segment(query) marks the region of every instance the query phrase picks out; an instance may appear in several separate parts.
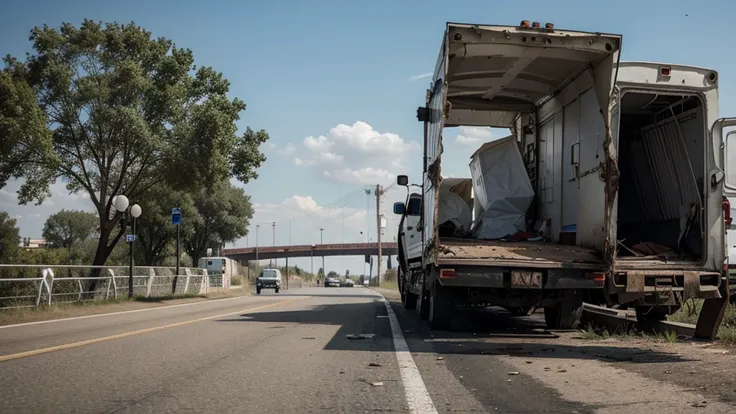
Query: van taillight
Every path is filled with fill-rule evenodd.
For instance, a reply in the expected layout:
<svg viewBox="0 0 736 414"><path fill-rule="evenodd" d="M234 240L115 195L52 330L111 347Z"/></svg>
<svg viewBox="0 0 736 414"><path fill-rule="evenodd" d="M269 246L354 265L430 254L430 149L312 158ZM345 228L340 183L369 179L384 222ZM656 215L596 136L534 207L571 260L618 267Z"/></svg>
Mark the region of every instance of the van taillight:
<svg viewBox="0 0 736 414"><path fill-rule="evenodd" d="M731 210L730 206L730 202L728 198L724 196L723 200L722 205L724 216L724 221L726 226L730 226L732 223Z"/></svg>

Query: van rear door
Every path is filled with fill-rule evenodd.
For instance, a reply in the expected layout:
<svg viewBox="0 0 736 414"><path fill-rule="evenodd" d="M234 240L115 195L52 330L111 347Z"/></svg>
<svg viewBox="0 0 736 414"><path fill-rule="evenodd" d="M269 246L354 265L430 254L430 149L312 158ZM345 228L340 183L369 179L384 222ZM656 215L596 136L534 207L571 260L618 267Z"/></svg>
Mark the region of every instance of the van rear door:
<svg viewBox="0 0 736 414"><path fill-rule="evenodd" d="M712 135L714 142L720 143L721 152L720 156L724 171L720 173L724 175L722 178L724 182L723 188L724 196L731 197L736 197L736 118L722 118L715 121L713 126ZM714 172L715 176L710 179L712 183L718 182L721 177L718 177L719 172Z"/></svg>

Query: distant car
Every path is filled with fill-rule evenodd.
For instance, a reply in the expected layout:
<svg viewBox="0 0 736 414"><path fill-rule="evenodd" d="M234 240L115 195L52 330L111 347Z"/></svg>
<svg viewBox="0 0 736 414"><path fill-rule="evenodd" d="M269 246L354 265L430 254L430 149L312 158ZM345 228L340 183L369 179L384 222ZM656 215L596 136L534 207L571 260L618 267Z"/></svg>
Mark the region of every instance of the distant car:
<svg viewBox="0 0 736 414"><path fill-rule="evenodd" d="M280 288L281 284L281 272L277 269L263 269L256 281L256 293L260 294L262 289L274 289L275 293L279 293Z"/></svg>
<svg viewBox="0 0 736 414"><path fill-rule="evenodd" d="M327 278L326 278L324 283L325 287L340 287L340 280L334 277L329 277Z"/></svg>
<svg viewBox="0 0 736 414"><path fill-rule="evenodd" d="M350 279L346 279L344 283L344 286L347 287L354 287L355 285L355 283Z"/></svg>

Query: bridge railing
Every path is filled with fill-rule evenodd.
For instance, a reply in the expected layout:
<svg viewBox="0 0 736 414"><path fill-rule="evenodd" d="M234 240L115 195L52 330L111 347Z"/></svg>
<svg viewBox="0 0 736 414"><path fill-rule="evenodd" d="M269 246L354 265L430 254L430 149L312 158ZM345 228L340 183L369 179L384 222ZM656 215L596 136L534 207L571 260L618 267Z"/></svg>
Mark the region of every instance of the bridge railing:
<svg viewBox="0 0 736 414"><path fill-rule="evenodd" d="M0 265L0 309L24 308L55 304L104 300L127 297L128 293L130 277L129 267L118 266L36 265ZM174 278L178 276L175 295L207 294L210 288L209 279L206 269L181 267L179 276L174 267L139 267L133 269L133 292L135 297L154 297L171 296Z"/></svg>

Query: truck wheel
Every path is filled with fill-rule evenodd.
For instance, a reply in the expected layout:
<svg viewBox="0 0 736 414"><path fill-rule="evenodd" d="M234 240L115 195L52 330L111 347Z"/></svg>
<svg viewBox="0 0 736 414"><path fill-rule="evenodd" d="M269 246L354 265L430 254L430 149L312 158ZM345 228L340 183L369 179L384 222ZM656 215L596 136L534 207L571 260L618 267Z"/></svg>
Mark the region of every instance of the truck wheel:
<svg viewBox="0 0 736 414"><path fill-rule="evenodd" d="M548 329L576 329L579 327L583 308L583 303L581 295L572 294L553 306L544 308L545 320Z"/></svg>
<svg viewBox="0 0 736 414"><path fill-rule="evenodd" d="M281 289L277 288L275 289L275 293L279 293L279 290Z"/></svg>
<svg viewBox="0 0 736 414"><path fill-rule="evenodd" d="M257 287L256 291L257 295L260 295L261 291L261 288L259 287Z"/></svg>
<svg viewBox="0 0 736 414"><path fill-rule="evenodd" d="M454 305L453 300L453 293L450 288L441 286L439 283L435 283L432 287L431 292L429 322L430 328L434 330L450 330L452 325Z"/></svg>
<svg viewBox="0 0 736 414"><path fill-rule="evenodd" d="M430 305L429 294L422 286L422 293L418 297L417 307L420 320L426 320L429 318L430 310Z"/></svg>
<svg viewBox="0 0 736 414"><path fill-rule="evenodd" d="M418 296L409 290L408 284L405 280L402 286L402 303L404 308L408 310L412 310L416 308Z"/></svg>

